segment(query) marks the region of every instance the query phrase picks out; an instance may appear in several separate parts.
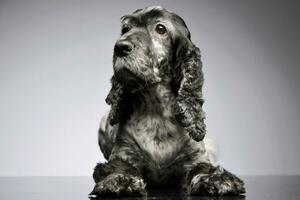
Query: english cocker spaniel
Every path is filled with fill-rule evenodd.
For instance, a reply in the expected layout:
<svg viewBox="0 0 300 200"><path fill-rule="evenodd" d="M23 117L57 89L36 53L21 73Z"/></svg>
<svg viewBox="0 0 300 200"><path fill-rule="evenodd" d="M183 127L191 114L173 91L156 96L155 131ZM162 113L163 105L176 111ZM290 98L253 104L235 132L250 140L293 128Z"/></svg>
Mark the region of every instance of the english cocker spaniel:
<svg viewBox="0 0 300 200"><path fill-rule="evenodd" d="M147 194L146 189L151 188L180 188L189 195L216 195L239 194L245 192L243 181L231 173L219 166L213 165L211 150L205 137L206 131L204 121L205 117L202 107L204 101L202 95L203 75L199 49L192 43L190 33L185 23L181 17L160 7L155 6L137 10L130 15L126 15L121 18L122 24L122 32L114 47L113 65L114 73L111 79L112 87L105 101L111 106L110 112L102 118L99 133L99 144L104 156L109 162L96 164L93 176L96 184L89 197L118 196L138 196Z"/></svg>

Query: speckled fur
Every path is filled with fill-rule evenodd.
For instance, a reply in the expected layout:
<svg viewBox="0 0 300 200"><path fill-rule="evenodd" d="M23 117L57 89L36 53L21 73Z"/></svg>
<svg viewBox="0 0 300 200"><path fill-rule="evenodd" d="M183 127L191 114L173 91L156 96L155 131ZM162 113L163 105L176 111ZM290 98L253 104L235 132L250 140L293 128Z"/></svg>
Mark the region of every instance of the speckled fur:
<svg viewBox="0 0 300 200"><path fill-rule="evenodd" d="M99 132L99 145L108 163L99 163L96 167L93 175L96 185L92 193L93 197L112 196L133 196L146 194L145 188L158 187L178 187L183 189L190 195L215 195L238 194L244 192L243 182L239 178L220 167L215 167L212 163L204 141L205 130L202 93L203 75L199 49L190 41L190 34L184 22L179 16L160 7L148 7L136 11L131 15L127 15L121 18L123 26L130 27L118 40L130 42L134 48L128 55L120 57L115 54L113 58L114 74L112 78L112 87L106 99L107 103L111 105L111 110L102 119ZM164 34L155 33L155 27L158 23L163 24L168 31Z"/></svg>

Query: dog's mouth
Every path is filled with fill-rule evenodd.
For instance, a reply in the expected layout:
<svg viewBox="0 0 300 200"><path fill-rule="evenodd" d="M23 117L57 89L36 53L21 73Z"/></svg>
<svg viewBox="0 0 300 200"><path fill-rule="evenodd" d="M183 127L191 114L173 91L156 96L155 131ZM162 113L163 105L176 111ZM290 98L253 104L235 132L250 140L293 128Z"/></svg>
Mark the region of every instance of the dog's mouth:
<svg viewBox="0 0 300 200"><path fill-rule="evenodd" d="M142 88L142 85L144 85L144 81L135 74L128 69L124 67L115 72L116 79L121 83L124 87L133 91L138 90Z"/></svg>
<svg viewBox="0 0 300 200"><path fill-rule="evenodd" d="M126 68L124 67L115 72L116 77L118 81L123 82L135 82L137 77L136 76L135 74Z"/></svg>
<svg viewBox="0 0 300 200"><path fill-rule="evenodd" d="M153 84L157 83L158 81L151 71L150 67L151 63L147 65L144 63L136 63L132 61L135 60L129 57L125 58L118 58L114 56L113 62L114 70L114 77L115 75L117 81L121 84L129 91L133 92L133 93L139 90L143 90L146 87ZM137 65L141 64L141 66Z"/></svg>

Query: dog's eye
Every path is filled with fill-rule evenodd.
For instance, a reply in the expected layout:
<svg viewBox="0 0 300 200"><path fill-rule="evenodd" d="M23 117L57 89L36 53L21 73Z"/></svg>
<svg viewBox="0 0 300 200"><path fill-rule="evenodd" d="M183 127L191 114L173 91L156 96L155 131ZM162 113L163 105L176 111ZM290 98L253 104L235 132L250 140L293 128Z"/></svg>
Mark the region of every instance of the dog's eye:
<svg viewBox="0 0 300 200"><path fill-rule="evenodd" d="M155 29L157 33L161 34L165 34L167 31L165 26L161 24L158 24Z"/></svg>
<svg viewBox="0 0 300 200"><path fill-rule="evenodd" d="M130 29L129 27L123 27L121 31L121 33L122 35L128 32Z"/></svg>

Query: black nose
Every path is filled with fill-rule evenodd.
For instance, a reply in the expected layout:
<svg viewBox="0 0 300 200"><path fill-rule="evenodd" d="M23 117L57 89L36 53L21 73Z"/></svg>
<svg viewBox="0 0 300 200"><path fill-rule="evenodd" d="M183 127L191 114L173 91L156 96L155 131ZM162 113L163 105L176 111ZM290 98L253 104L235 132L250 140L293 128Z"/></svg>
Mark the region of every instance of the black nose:
<svg viewBox="0 0 300 200"><path fill-rule="evenodd" d="M115 54L120 57L128 55L131 51L132 53L133 47L133 46L130 42L126 41L118 41L115 45L114 50Z"/></svg>

